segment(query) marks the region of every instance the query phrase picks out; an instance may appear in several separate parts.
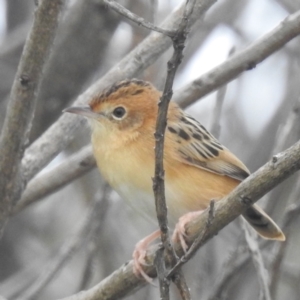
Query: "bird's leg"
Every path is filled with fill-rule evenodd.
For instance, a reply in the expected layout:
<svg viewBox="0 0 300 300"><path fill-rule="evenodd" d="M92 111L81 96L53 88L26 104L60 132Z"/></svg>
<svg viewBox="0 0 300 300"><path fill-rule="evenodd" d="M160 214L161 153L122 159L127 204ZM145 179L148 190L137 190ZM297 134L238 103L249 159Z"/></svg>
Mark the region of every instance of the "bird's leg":
<svg viewBox="0 0 300 300"><path fill-rule="evenodd" d="M190 222L197 217L203 213L203 210L198 210L200 211L196 211L187 213L181 217L180 217L178 222L175 227L172 237L172 239L173 243L179 241L181 246L185 253L187 252L188 248L188 246L185 240L186 234L186 230L185 228L186 224Z"/></svg>
<svg viewBox="0 0 300 300"><path fill-rule="evenodd" d="M139 241L136 245L133 253L134 269L134 274L138 277L143 277L147 282L152 283L153 279L148 276L143 269L142 265L146 266L148 264L145 262L146 252L148 247L150 243L151 243L161 235L161 231L157 230L143 239Z"/></svg>

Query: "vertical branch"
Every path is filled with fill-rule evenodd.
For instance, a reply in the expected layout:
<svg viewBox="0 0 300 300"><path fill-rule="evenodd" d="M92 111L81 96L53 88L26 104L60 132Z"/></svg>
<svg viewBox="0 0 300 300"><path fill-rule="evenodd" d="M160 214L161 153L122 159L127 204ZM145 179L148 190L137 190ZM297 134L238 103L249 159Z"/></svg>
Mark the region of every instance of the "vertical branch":
<svg viewBox="0 0 300 300"><path fill-rule="evenodd" d="M33 26L25 44L21 59L14 81L11 92L5 120L0 140L0 219L0 237L13 205L13 199L18 197L17 193L21 190L19 185L20 181L20 165L27 142L29 129L33 118L33 114L36 100L37 90L40 84L43 67L49 55L49 51L54 39L56 29L61 9L65 0L42 0L35 12L35 18Z"/></svg>
<svg viewBox="0 0 300 300"><path fill-rule="evenodd" d="M157 217L161 233L161 238L166 254L167 262L173 265L176 263L176 259L174 251L170 242L168 227L167 213L167 209L165 196L164 175L163 159L164 155L164 140L165 130L167 123L167 115L169 103L172 97L173 92L172 89L173 83L177 69L181 62L183 57L183 52L185 40L186 41L188 20L193 11L195 1L186 0L186 5L181 22L176 33L172 39L174 51L172 56L168 63L167 76L162 96L158 106L158 113L156 125L155 138L155 172L153 180L153 189L154 193ZM158 276L161 288L162 289L167 291L166 295L168 295L169 286L167 278ZM168 296L164 298L168 300Z"/></svg>

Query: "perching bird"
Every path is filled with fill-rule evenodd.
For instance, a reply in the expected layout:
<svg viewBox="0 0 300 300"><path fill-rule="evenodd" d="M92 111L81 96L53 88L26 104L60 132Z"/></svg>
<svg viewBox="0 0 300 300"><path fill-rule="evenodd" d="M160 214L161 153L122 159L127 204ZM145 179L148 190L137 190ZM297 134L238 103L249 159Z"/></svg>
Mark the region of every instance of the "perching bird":
<svg viewBox="0 0 300 300"><path fill-rule="evenodd" d="M65 112L75 113L86 117L91 120L93 152L99 169L103 176L114 189L135 208L139 210L146 216L156 220L154 196L152 188L152 178L154 174L154 150L155 142L154 135L159 101L161 94L152 84L141 80L132 79L120 82L116 84L91 100L88 106L70 107ZM186 213L206 209L212 199L219 200L228 194L244 179L249 175L249 171L243 163L208 132L203 125L181 110L175 103L171 102L168 110L164 149L165 191L169 219L173 224ZM257 205L253 205L246 210L243 216L263 238L284 241L285 236L273 220ZM139 251L135 251L136 271L146 277L139 263ZM147 246L148 242L160 234L155 233L143 242L143 246Z"/></svg>

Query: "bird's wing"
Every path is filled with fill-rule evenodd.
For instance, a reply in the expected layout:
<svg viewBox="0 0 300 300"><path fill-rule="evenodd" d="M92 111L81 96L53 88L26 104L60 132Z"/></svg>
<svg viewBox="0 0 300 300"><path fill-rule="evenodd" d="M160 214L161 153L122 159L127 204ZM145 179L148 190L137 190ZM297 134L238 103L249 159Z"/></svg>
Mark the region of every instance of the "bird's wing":
<svg viewBox="0 0 300 300"><path fill-rule="evenodd" d="M177 149L175 156L175 158L185 163L222 175L226 175L235 179L242 180L249 176L250 173L246 166L233 154L208 132L205 127L196 120L179 109L175 119L168 119L167 134L175 144L172 145ZM175 137L171 135L177 135Z"/></svg>

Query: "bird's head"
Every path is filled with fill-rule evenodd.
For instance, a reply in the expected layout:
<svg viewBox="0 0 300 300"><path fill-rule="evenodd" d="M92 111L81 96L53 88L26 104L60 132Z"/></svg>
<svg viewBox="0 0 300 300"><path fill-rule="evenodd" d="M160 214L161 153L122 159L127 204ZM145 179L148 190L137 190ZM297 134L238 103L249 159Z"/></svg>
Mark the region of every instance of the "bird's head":
<svg viewBox="0 0 300 300"><path fill-rule="evenodd" d="M82 106L76 106L65 109L64 112L72 113L84 116L91 120L92 129L97 131L110 133L122 131L123 133L137 131L145 126L154 126L158 109L157 104L161 93L151 84L141 80L134 79L123 81L113 85L98 96L92 98L88 105Z"/></svg>

